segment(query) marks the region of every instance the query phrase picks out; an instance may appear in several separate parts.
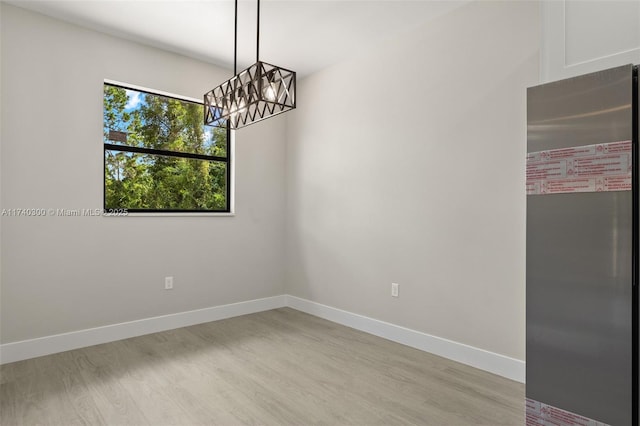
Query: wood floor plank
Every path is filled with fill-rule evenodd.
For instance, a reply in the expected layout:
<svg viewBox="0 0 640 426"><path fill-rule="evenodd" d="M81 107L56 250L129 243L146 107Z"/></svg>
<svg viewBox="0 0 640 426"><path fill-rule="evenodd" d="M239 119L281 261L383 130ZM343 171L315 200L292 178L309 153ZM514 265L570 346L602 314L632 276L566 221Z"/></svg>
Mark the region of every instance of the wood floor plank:
<svg viewBox="0 0 640 426"><path fill-rule="evenodd" d="M218 321L4 365L0 370L0 422L3 426L24 425L222 425L356 425L515 426L524 424L524 386L510 380L287 308Z"/></svg>
<svg viewBox="0 0 640 426"><path fill-rule="evenodd" d="M128 424L145 424L147 421L130 391L123 385L119 372L113 368L112 363L99 364L94 361L100 358L101 349L105 350L106 344L98 347L91 347L80 350L77 360L81 376L87 385L88 390L93 397L105 423L109 425Z"/></svg>

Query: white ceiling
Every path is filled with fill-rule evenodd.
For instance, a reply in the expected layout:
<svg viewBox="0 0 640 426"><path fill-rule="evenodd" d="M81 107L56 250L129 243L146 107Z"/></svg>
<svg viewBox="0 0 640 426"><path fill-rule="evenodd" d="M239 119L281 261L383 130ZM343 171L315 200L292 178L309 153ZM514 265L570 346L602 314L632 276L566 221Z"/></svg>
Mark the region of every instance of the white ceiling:
<svg viewBox="0 0 640 426"><path fill-rule="evenodd" d="M261 0L260 59L297 71L302 77L369 48L373 45L452 10L468 1L392 0L381 1L361 0ZM57 1L7 0L10 4L29 9L86 27L206 61L229 68L233 67L233 22L234 2L230 0L93 0ZM238 16L238 71L255 62L256 2L252 0L240 0Z"/></svg>

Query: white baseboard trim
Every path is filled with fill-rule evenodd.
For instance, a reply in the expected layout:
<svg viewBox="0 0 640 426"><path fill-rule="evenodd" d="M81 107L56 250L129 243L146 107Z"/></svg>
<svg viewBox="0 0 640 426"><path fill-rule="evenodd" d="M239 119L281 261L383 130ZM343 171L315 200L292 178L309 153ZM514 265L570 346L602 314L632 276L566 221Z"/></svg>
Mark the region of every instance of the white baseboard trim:
<svg viewBox="0 0 640 426"><path fill-rule="evenodd" d="M0 364L8 363L148 334L284 307L288 307L393 341L481 369L510 379L524 383L525 379L525 362L464 344L346 311L290 295L280 295L271 297L224 305L110 325L10 343L0 345Z"/></svg>
<svg viewBox="0 0 640 426"><path fill-rule="evenodd" d="M0 364L8 363L75 349L178 328L208 322L284 307L287 299L284 295L271 297L224 305L167 315L65 333L0 345Z"/></svg>
<svg viewBox="0 0 640 426"><path fill-rule="evenodd" d="M459 362L477 368L523 383L525 382L525 362L517 359L512 358L464 344L367 317L290 295L286 295L285 303L288 307L362 331L399 343Z"/></svg>

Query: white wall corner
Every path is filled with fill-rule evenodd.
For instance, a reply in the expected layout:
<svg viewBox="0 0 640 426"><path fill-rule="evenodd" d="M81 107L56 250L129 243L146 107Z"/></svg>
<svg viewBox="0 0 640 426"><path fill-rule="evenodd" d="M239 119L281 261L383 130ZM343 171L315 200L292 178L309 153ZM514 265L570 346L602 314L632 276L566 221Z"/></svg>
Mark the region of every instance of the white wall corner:
<svg viewBox="0 0 640 426"><path fill-rule="evenodd" d="M427 352L523 383L525 382L525 361L512 358L464 344L364 316L325 305L290 295L286 295L286 305L291 308L343 325Z"/></svg>

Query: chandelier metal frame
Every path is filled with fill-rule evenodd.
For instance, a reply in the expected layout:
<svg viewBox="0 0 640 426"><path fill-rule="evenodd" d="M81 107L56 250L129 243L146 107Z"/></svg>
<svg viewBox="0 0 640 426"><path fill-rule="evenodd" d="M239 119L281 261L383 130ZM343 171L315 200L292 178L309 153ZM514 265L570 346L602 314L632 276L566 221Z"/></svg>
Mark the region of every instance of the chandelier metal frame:
<svg viewBox="0 0 640 426"><path fill-rule="evenodd" d="M204 99L204 125L223 126L227 125L232 129L238 129L296 108L296 72L264 62L259 60L260 8L260 0L257 0L256 62L245 70L237 73L237 34L238 0L235 1L234 68L234 76L205 94Z"/></svg>

